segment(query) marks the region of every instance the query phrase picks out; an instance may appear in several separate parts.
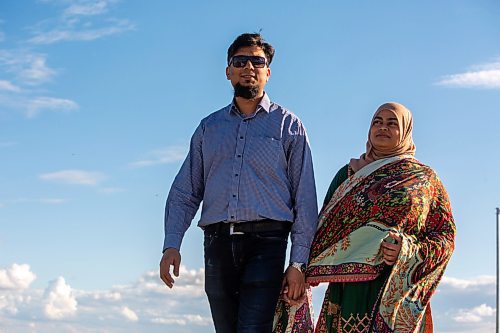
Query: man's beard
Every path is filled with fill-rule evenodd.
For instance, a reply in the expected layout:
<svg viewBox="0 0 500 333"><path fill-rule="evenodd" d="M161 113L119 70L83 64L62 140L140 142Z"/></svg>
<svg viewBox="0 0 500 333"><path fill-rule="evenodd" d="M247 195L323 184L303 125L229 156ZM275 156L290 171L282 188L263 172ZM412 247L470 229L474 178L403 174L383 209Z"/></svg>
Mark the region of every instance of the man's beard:
<svg viewBox="0 0 500 333"><path fill-rule="evenodd" d="M239 83L236 83L234 87L234 97L241 97L245 99L255 99L258 95L259 91L259 87L257 86L243 86Z"/></svg>

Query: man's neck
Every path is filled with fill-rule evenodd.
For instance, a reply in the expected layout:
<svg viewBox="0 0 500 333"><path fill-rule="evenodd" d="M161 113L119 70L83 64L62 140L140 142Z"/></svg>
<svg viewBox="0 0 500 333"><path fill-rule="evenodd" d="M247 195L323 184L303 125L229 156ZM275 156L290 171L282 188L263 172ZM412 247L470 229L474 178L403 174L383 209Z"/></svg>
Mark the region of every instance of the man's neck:
<svg viewBox="0 0 500 333"><path fill-rule="evenodd" d="M255 113L256 110L258 105L262 99L263 98L263 94L259 97L257 97L253 99L247 99L240 97L235 97L235 101L238 108L241 113L246 116L249 116Z"/></svg>

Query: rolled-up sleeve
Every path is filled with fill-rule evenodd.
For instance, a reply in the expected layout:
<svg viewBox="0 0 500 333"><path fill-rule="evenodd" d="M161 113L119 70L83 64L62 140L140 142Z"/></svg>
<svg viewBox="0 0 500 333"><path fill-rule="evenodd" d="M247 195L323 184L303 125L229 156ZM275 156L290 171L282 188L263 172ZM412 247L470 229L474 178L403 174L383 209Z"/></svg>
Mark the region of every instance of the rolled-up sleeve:
<svg viewBox="0 0 500 333"><path fill-rule="evenodd" d="M290 261L297 262L307 263L311 244L316 230L318 213L317 200L312 158L309 142L306 132L302 125L299 122L299 128L297 133L294 137L289 155L288 168L288 173L291 185L291 194L293 202L294 212L294 221L291 232L291 248Z"/></svg>
<svg viewBox="0 0 500 333"><path fill-rule="evenodd" d="M179 250L181 245L184 234L189 227L196 213L203 198L204 190L203 160L202 155L203 125L201 122L191 138L189 152L179 172L175 178L167 198L165 209L164 225L165 235L163 247L163 251L168 248L175 248Z"/></svg>

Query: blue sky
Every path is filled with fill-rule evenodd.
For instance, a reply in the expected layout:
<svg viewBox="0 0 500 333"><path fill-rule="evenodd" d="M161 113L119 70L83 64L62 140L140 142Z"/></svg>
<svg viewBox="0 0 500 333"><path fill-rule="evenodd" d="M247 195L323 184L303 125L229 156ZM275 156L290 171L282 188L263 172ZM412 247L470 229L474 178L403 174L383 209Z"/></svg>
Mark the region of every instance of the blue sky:
<svg viewBox="0 0 500 333"><path fill-rule="evenodd" d="M267 91L272 99L296 113L307 127L313 152L318 197L322 200L332 176L350 158L363 152L370 118L377 106L387 101L400 101L413 111L417 158L436 169L449 191L458 230L456 250L433 302L436 332L493 332L495 311L495 207L500 206L498 169L500 165L500 30L498 1L313 1L254 1L248 4L231 1L189 1L49 0L17 1L1 1L0 7L0 332L208 332L212 330L208 304L203 293L202 232L193 224L182 243L183 271L173 291L168 291L156 277L163 239L163 209L169 187L187 151L190 136L202 118L229 103L233 92L224 74L227 47L239 33L259 31L277 48ZM315 307L319 306L324 288L315 291Z"/></svg>

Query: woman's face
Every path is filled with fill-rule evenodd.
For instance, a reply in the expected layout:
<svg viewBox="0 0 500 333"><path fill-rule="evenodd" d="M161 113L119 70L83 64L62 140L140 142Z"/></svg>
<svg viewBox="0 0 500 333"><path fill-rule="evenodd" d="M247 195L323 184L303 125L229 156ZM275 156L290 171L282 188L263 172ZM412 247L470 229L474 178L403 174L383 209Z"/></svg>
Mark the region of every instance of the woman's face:
<svg viewBox="0 0 500 333"><path fill-rule="evenodd" d="M381 110L373 120L370 129L369 137L372 144L374 148L378 150L383 151L389 150L397 146L400 140L400 132L398 120L395 114L388 110Z"/></svg>

